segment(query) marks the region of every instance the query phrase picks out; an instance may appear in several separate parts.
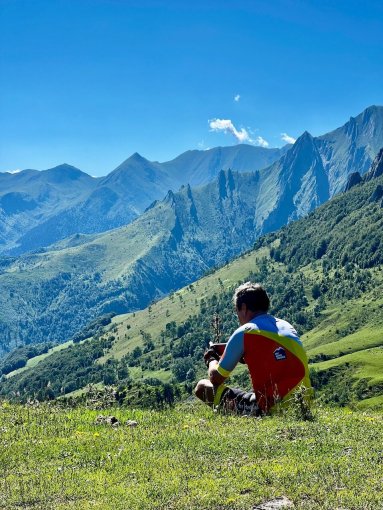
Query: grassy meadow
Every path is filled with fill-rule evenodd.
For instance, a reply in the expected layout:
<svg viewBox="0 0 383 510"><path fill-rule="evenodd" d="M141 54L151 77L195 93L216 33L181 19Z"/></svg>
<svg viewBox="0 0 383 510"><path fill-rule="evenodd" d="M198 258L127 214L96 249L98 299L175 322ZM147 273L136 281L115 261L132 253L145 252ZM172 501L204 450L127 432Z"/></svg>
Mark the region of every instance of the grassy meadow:
<svg viewBox="0 0 383 510"><path fill-rule="evenodd" d="M247 509L282 496L288 498L296 509L318 509L377 510L383 508L382 491L382 468L383 418L381 413L370 411L362 413L344 409L319 408L314 411L314 421L301 421L292 414L258 419L217 414L199 403L191 402L162 412L125 409L92 410L87 408L61 408L54 404L35 404L24 406L3 401L0 405L0 508L5 510L28 509L97 509L104 510L203 509L220 510ZM95 424L99 415L114 415L121 425ZM125 424L128 420L136 422L136 426Z"/></svg>

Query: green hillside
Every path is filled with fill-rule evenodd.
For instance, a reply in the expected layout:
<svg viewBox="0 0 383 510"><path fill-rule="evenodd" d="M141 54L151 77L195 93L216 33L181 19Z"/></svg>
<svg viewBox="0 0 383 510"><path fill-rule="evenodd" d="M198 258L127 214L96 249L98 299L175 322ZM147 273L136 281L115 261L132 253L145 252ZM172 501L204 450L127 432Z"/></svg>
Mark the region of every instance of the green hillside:
<svg viewBox="0 0 383 510"><path fill-rule="evenodd" d="M288 320L296 326L308 351L314 383L322 399L343 404L381 406L383 402L383 265L383 245L381 237L383 222L383 209L380 203L371 199L375 190L383 181L381 177L355 187L319 208L306 218L258 240L255 249L192 284L138 312L118 316L89 340L47 356L39 363L14 377L11 372L1 384L2 394L18 393L23 398L33 395L50 398L71 393L91 383L115 384L129 390L121 398L137 404L148 394L150 403L161 403L170 386L175 398L191 392L194 382L206 372L202 362L203 351L214 334L212 323L213 316L218 313L223 340L238 326L231 301L233 290L239 283L249 279L262 282L272 297L272 313ZM237 384L249 384L240 369L233 377Z"/></svg>

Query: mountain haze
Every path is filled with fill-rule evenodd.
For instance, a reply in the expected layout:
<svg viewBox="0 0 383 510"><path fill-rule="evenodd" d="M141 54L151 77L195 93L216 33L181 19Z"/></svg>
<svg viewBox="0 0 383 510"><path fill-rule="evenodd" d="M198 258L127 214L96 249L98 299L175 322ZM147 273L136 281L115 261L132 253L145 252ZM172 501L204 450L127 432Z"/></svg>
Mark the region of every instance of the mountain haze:
<svg viewBox="0 0 383 510"><path fill-rule="evenodd" d="M95 179L67 165L43 172L29 170L14 174L0 174L0 240L3 254L17 255L49 245L74 234L92 234L109 230L129 223L142 213L154 201L163 198L169 190L176 191L183 185L189 184L193 187L208 183L215 178L222 169L242 172L259 171L260 187L259 203L256 223L257 233L265 232L301 216L327 199L345 188L349 175L353 172L365 173L378 151L383 145L383 107L371 106L358 116L349 120L345 125L327 134L314 138L307 133L302 134L294 146L287 145L281 149L268 149L242 144L231 147L219 147L203 151L187 151L171 161L162 163L149 161L140 155L135 153L104 178ZM53 173L56 177L54 182L45 182ZM33 192L38 186L37 181L42 188L41 194Z"/></svg>
<svg viewBox="0 0 383 510"><path fill-rule="evenodd" d="M272 148L255 147L247 144L239 144L232 147L218 147L202 151L198 150L188 151L182 154L173 160L162 164L162 165L173 179L177 180L180 186L187 183L192 186L196 186L208 183L216 177L219 170L234 170L240 172L253 172L269 166L285 154L292 145L286 145L280 149Z"/></svg>
<svg viewBox="0 0 383 510"><path fill-rule="evenodd" d="M83 201L96 185L97 180L87 174L72 166L64 164L45 171L27 170L12 174L8 173L0 173L0 246L3 250L8 249L16 244L24 233L32 229L37 225L45 222L47 218L53 217Z"/></svg>

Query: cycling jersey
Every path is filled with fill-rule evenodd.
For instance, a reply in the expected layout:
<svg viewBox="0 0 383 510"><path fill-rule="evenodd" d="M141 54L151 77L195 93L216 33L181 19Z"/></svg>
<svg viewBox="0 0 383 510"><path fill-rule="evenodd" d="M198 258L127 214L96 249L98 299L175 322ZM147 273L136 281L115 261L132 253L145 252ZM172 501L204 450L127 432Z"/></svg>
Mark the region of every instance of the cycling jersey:
<svg viewBox="0 0 383 510"><path fill-rule="evenodd" d="M259 314L248 323L238 328L230 338L217 367L218 372L224 377L228 377L239 361L243 357L245 362L248 366L253 387L259 408L264 412L269 411L276 402L286 401L293 391L302 383L306 388L311 388L306 354L296 331L288 322L274 317L268 314Z"/></svg>

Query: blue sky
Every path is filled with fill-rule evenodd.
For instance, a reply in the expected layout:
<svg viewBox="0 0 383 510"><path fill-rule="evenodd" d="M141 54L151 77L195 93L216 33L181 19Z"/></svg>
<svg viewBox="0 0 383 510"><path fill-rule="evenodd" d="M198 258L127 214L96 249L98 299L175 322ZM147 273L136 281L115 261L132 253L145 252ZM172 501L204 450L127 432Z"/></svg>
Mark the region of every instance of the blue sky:
<svg viewBox="0 0 383 510"><path fill-rule="evenodd" d="M339 126L371 104L383 104L383 4L379 1L292 1L288 0L260 1L220 1L28 0L0 0L0 172L27 168L46 169L65 162L73 165L92 175L105 175L136 151L151 160L166 161L187 150L234 144L240 141L274 147L283 146L282 133L296 139L305 129L318 136Z"/></svg>

